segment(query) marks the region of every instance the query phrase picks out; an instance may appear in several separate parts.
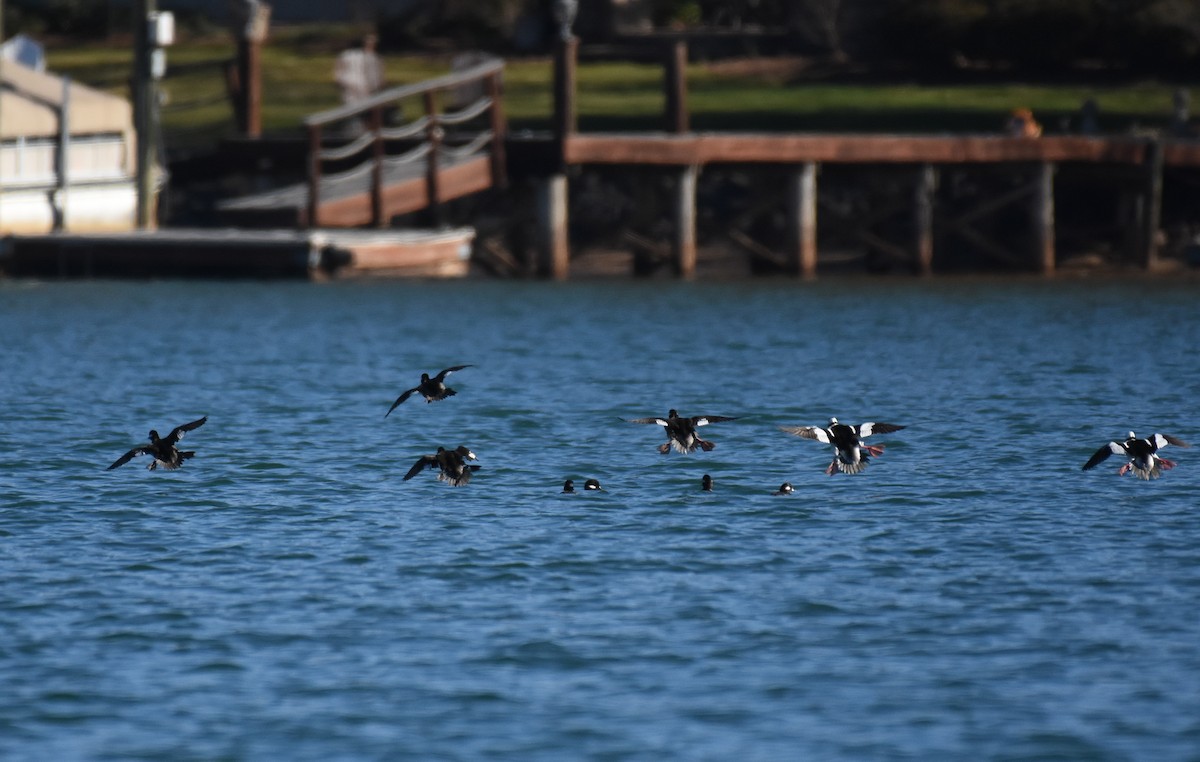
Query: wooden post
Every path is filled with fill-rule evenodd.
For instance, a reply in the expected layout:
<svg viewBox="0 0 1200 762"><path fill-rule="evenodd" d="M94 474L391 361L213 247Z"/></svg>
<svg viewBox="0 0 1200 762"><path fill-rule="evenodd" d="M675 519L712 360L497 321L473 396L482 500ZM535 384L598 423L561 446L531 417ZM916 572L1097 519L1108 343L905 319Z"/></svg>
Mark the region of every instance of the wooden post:
<svg viewBox="0 0 1200 762"><path fill-rule="evenodd" d="M1156 138L1147 142L1143 167L1144 173L1143 201L1141 206L1139 259L1141 266L1146 269L1153 269L1158 263L1158 233L1161 222L1163 172L1163 147L1160 139Z"/></svg>
<svg viewBox="0 0 1200 762"><path fill-rule="evenodd" d="M677 40L669 50L664 67L664 79L666 114L666 131L673 133L686 133L689 128L689 117L687 105L687 88L686 69L688 54L687 43L683 40Z"/></svg>
<svg viewBox="0 0 1200 762"><path fill-rule="evenodd" d="M560 173L538 180L536 204L539 233L539 258L538 269L539 275L557 280L565 280L569 274L569 258L567 206L568 198L567 175Z"/></svg>
<svg viewBox="0 0 1200 762"><path fill-rule="evenodd" d="M319 125L314 124L308 126L309 137L307 174L308 190L306 224L307 228L315 228L319 226L320 185L321 179L321 130Z"/></svg>
<svg viewBox="0 0 1200 762"><path fill-rule="evenodd" d="M816 220L816 163L807 161L789 176L787 188L787 212L788 230L787 259L791 273L806 279L815 278L817 270Z"/></svg>
<svg viewBox="0 0 1200 762"><path fill-rule="evenodd" d="M443 135L443 130L438 119L436 93L430 89L424 93L424 101L426 113L430 120L427 132L427 138L429 145L429 151L426 161L426 183L428 203L428 215L433 225L440 225L441 215L440 205L439 160L440 147Z"/></svg>
<svg viewBox="0 0 1200 762"><path fill-rule="evenodd" d="M243 120L239 127L245 137L259 137L261 133L261 41L244 38L238 40L237 50L238 56L238 69L240 84L239 95L241 100L240 107L234 111Z"/></svg>
<svg viewBox="0 0 1200 762"><path fill-rule="evenodd" d="M237 127L243 136L256 138L261 135L261 49L269 30L270 8L266 3L229 2L231 31L236 41L236 57L231 74L227 72L229 89L233 104Z"/></svg>
<svg viewBox="0 0 1200 762"><path fill-rule="evenodd" d="M577 119L575 98L578 39L572 36L567 39L559 39L556 45L554 68L554 123L555 137L559 145L558 158L562 159L565 140L577 130Z"/></svg>
<svg viewBox="0 0 1200 762"><path fill-rule="evenodd" d="M384 147L382 106L376 105L370 111L370 129L373 134L371 178L371 186L370 190L372 217L372 224L379 228L386 227L387 220L385 218L383 202L383 189Z"/></svg>
<svg viewBox="0 0 1200 762"><path fill-rule="evenodd" d="M915 195L915 214L914 271L920 275L930 275L932 271L933 249L933 226L934 202L938 179L937 170L930 163L919 167Z"/></svg>
<svg viewBox="0 0 1200 762"><path fill-rule="evenodd" d="M492 137L491 152L492 186L499 188L507 187L506 143L507 137L507 125L503 101L501 73L493 73L486 78L486 92L492 103L490 112Z"/></svg>
<svg viewBox="0 0 1200 762"><path fill-rule="evenodd" d="M694 276L696 261L696 193L699 168L696 164L682 168L678 173L675 189L673 212L674 234L672 245L672 254L676 272L681 278L689 279Z"/></svg>
<svg viewBox="0 0 1200 762"><path fill-rule="evenodd" d="M1043 274L1050 275L1054 273L1056 264L1055 243L1054 188L1053 179L1056 165L1049 162L1042 162L1036 170L1035 189L1032 198L1033 206L1032 210L1034 250L1037 266Z"/></svg>

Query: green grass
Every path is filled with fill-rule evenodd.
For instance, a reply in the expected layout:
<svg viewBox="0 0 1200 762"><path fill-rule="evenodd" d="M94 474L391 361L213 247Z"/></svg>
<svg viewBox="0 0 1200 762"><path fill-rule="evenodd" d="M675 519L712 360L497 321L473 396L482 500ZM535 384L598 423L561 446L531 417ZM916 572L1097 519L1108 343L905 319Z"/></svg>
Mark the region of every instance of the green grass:
<svg viewBox="0 0 1200 762"><path fill-rule="evenodd" d="M1030 107L1050 133L1077 113L1084 99L1093 98L1099 103L1101 127L1108 132L1165 125L1170 115L1174 85L1156 82L1132 82L1105 86L1012 84L978 84L970 85L789 83L778 77L729 73L723 68L691 63L688 68L688 103L693 130L902 132L919 133L999 131L1012 107ZM340 105L331 76L338 42L349 37L337 28L322 36L310 30L277 30L263 52L263 126L265 132L298 134L305 115ZM219 63L233 57L233 46L222 38L181 43L168 49L167 107L163 114L168 146L201 145L233 133L232 112L224 98L225 84ZM622 62L579 64L578 110L581 130L658 130L663 112L662 71L659 65ZM551 87L552 66L549 59L518 59L507 62L505 108L513 129L548 129L552 110ZM49 50L50 69L125 96L131 56L126 46L81 46ZM449 59L390 55L385 58L389 84L410 83L448 72ZM205 61L214 65L198 69L186 68ZM1193 101L1200 102L1200 89L1192 88Z"/></svg>

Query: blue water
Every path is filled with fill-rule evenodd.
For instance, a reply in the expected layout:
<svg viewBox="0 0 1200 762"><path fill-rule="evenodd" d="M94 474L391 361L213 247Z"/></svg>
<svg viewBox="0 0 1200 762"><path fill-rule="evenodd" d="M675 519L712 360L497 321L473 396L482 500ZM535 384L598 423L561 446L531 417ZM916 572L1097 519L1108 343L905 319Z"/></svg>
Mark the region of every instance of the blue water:
<svg viewBox="0 0 1200 762"><path fill-rule="evenodd" d="M1200 448L1167 450L1180 464L1153 483L1117 477L1115 459L1088 473L1079 468L1097 448L1131 429L1200 441L1200 312L1194 280L847 280L689 284L661 282L527 283L0 283L0 758L7 760L783 759L1200 760ZM781 433L775 426L824 423L831 416L908 425L878 439L888 450L861 475L826 477L827 447ZM183 440L197 455L178 472L146 471L144 457L110 472L104 468L147 434L204 416L209 422ZM715 452L659 456L662 429L619 421L674 409L740 418L705 428ZM451 488L427 472L406 483L400 478L422 453L466 443L484 466L467 487ZM388 405L424 371L474 363L448 379L459 395L434 405L412 398L385 420ZM600 478L604 493L560 495L563 479ZM797 487L790 497L770 494L786 479ZM716 492L699 492L702 474L714 476Z"/></svg>

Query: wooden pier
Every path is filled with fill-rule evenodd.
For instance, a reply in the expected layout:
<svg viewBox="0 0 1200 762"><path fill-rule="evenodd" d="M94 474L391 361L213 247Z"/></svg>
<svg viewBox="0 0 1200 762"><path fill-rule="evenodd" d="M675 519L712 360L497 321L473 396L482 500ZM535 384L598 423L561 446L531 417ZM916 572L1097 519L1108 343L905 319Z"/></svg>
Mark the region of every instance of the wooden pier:
<svg viewBox="0 0 1200 762"><path fill-rule="evenodd" d="M624 134L579 133L575 105L578 40L560 42L555 58L555 150L558 169L539 180L540 273L558 280L569 276L570 259L567 173L571 167L603 166L650 167L672 174L670 259L677 275L688 279L696 270L697 178L706 167L776 168L787 173L778 195L787 220L787 240L779 257L788 272L809 279L818 270L817 225L835 216L820 204L819 179L823 168L850 167L900 170L909 175L909 190L895 206L907 206L911 234L907 240L887 240L871 232L866 219L848 221L862 245L884 252L894 261L904 261L917 274L933 272L936 242L956 238L1009 264L1049 274L1057 268L1055 178L1065 167L1104 167L1132 200L1127 226L1134 228L1127 241L1141 267L1151 270L1157 265L1164 169L1200 169L1200 141L1165 140L1159 136L1052 136L1033 138L998 135L868 135L696 133L688 130L685 44L677 42L664 53L664 131L656 133ZM1015 186L998 195L979 198L971 209L943 210L937 202L941 174L948 170L1005 172L1015 177ZM1014 250L977 229L983 220L1019 208L1027 229L1022 250Z"/></svg>
<svg viewBox="0 0 1200 762"><path fill-rule="evenodd" d="M674 273L685 279L696 274L700 190L706 171L725 170L765 174L776 193L774 212L787 219L782 240L763 243L731 223L728 238L753 256L799 278L813 278L826 261L817 252L832 230L891 267L926 275L950 263L969 262L957 252L967 249L995 266L1050 274L1060 267L1059 209L1078 208L1075 197L1101 186L1116 198L1105 245L1120 249L1123 260L1151 270L1159 264L1165 174L1200 171L1200 141L1168 139L1152 132L1144 135L1011 137L1002 134L958 135L703 133L691 131L686 77L687 47L678 41L662 52L665 109L661 131L641 133L580 133L575 105L578 40L560 41L554 60L552 131L541 136L509 135L504 116L501 61L485 63L459 73L387 91L363 103L317 114L306 119L305 182L221 203L220 210L232 224L307 227L388 227L396 216L417 212L438 223L440 206L451 199L532 181L536 259L531 269L547 279L567 279L571 269L570 179L587 169L613 168L667 176L669 197L662 202L671 230L666 242L640 236L653 249L663 249ZM834 180L858 171L859 207L829 199ZM982 187L974 196L948 192L966 186ZM870 190L886 175L887 194ZM398 123L388 113L406 116Z"/></svg>

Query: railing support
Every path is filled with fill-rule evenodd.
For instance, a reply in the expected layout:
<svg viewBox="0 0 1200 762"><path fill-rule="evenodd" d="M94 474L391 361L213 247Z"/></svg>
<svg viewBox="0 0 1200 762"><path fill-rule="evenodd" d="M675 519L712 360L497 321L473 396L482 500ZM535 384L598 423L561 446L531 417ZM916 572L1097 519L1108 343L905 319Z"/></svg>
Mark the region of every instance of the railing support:
<svg viewBox="0 0 1200 762"><path fill-rule="evenodd" d="M382 106L377 105L372 109L369 124L374 136L372 148L371 197L372 224L378 228L386 227L383 196L384 150Z"/></svg>
<svg viewBox="0 0 1200 762"><path fill-rule="evenodd" d="M507 123L503 105L503 92L501 75L497 72L487 76L485 93L491 101L490 119L492 132L491 155L491 162L493 178L493 185L498 188L507 188L506 142L507 138Z"/></svg>
<svg viewBox="0 0 1200 762"><path fill-rule="evenodd" d="M426 113L429 119L429 124L427 130L427 138L429 145L429 151L426 166L426 184L428 200L428 213L434 225L439 224L441 219L440 202L439 167L439 151L443 136L443 129L439 123L437 111L437 101L435 91L430 90L425 92L423 97Z"/></svg>

